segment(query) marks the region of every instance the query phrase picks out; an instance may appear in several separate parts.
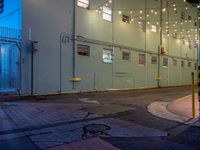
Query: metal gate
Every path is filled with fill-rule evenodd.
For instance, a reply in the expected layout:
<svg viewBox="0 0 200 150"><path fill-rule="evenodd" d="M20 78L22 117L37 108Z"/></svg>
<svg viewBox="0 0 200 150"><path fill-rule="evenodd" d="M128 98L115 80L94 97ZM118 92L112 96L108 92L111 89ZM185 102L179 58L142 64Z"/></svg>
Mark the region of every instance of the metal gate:
<svg viewBox="0 0 200 150"><path fill-rule="evenodd" d="M16 30L5 28L0 27L0 93L19 92L20 90L20 51L19 46L18 46L20 42L20 31L18 30Z"/></svg>

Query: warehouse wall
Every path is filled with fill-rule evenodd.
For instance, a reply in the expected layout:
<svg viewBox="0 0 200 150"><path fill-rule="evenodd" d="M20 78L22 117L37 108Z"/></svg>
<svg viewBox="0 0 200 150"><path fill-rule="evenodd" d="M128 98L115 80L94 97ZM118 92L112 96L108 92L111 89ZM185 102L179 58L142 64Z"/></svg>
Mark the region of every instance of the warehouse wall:
<svg viewBox="0 0 200 150"><path fill-rule="evenodd" d="M67 38L68 34L72 34L73 27L72 23L73 9L72 4L73 0L41 0L22 0L22 22L23 30L22 61L22 93L25 94L30 93L31 74L31 52L30 41L39 41L36 47L38 51L34 53L34 94L43 94L58 93L63 87L66 91L71 89L71 83L66 78L71 77L72 71L72 41ZM62 39L66 37L66 42L61 42L61 33L67 33L62 35ZM64 84L60 85L60 76L62 76L61 82ZM60 64L62 64L62 69L60 69ZM61 58L62 58L62 62L60 63Z"/></svg>
<svg viewBox="0 0 200 150"><path fill-rule="evenodd" d="M113 24L102 19L102 14L97 13L95 10L96 6L104 3L105 1L98 2L101 4L92 3L94 1L91 1L91 8L89 10L77 7L77 22L81 22L81 24L77 24L77 36L100 41L112 42L118 45L116 48L114 45L114 50L113 63L105 65L102 61L102 53L104 46L100 49L98 44L85 43L86 45L90 45L91 57L83 56L78 56L78 75L83 79L81 83L81 89L86 91L92 89L94 75L103 77L99 80L95 81L96 84L105 82L108 86L99 86L98 89L112 88L115 89L136 88L151 87L156 87L157 83L156 79L158 71L158 64L151 64L151 56L158 52L158 46L160 43L160 32L154 33L150 31L150 25L147 25L146 33L138 30L138 25L137 21L131 24L127 24L121 21L121 15L118 14L118 10L123 10L124 14L129 14L129 10L132 8L145 8L145 0L138 1L128 0L124 4L124 1L116 0L114 1ZM175 39L171 36L163 38L163 45L168 50L168 54L164 56L161 56L160 65L161 86L189 85L191 81L191 72L195 70L195 66L197 55L197 49L195 48L189 49L188 45L184 45L179 39ZM185 9L183 1L176 1L176 5L183 7L178 9L178 13L175 13L171 7L168 13L163 13L163 20L179 20L181 15L181 10ZM146 53L146 62L147 62L145 66L138 65L138 53ZM160 1L148 0L146 4L146 8L156 8L160 7ZM131 61L122 61L122 51L131 51ZM186 14L196 18L196 10L189 9L191 5L188 5L188 10ZM163 58L168 58L168 67L163 67ZM97 69L90 72L84 68L92 68L96 66ZM175 58L177 61L177 66L172 65ZM185 61L185 67L181 67L181 61ZM191 67L188 67L188 62L191 62ZM88 83L92 83L90 87L88 87ZM177 28L182 28L179 24ZM173 29L169 29L170 30L171 34ZM128 48L123 49L124 46ZM170 1L171 4L174 1ZM94 50L96 54L93 54ZM87 62L89 58L90 62ZM157 17L159 20L159 15ZM191 23L194 29L193 24Z"/></svg>
<svg viewBox="0 0 200 150"><path fill-rule="evenodd" d="M73 42L72 37L73 26L72 22L73 14L72 0L68 1L62 0L42 0L44 1L22 0L23 8L22 14L23 30L23 37L22 58L23 62L22 69L23 74L22 79L22 90L24 95L30 93L30 84L31 80L30 75L30 41L38 41L37 47L38 51L34 55L34 94L49 94L62 92L85 91L113 89L124 89L157 87L158 64L151 64L151 56L157 56L158 48L160 41L160 32L154 33L150 31L150 25L145 32L138 30L138 21L131 24L127 24L121 21L121 15L116 11L113 12L113 23L103 20L102 15L95 11L96 7L104 3L106 0L90 0L91 4L90 9L76 7L76 44L90 45L90 56L84 56L76 55L76 76L81 78L82 82L78 82L73 85L69 80L72 76L72 72L73 50L72 46ZM161 57L160 64L161 86L169 86L190 84L190 77L191 71L195 71L194 66L197 53L195 49L190 49L179 41L170 37L163 37L163 44L168 50L168 54ZM145 8L145 0L128 0L124 1L118 0L114 0L114 10L122 9L141 8ZM102 61L102 53L104 49L109 49L113 47L113 63L109 64ZM160 7L159 1L151 0L147 0L146 7ZM128 61L122 60L122 51L131 52L131 59ZM145 54L146 62L145 66L138 65L139 59L139 54ZM181 15L169 14L164 14L164 18L171 19L176 19ZM163 67L163 57L168 58L168 67ZM185 60L185 68L181 68L181 61ZM173 66L173 59L177 59L177 66ZM192 62L191 68L187 67L188 60ZM195 15L195 9L192 13ZM123 13L128 13L128 11Z"/></svg>

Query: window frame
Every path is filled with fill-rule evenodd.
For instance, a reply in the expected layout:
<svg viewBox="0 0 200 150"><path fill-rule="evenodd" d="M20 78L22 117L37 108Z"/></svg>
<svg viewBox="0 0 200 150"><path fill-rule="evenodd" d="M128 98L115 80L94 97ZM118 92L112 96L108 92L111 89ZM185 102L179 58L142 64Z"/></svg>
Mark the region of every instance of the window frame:
<svg viewBox="0 0 200 150"><path fill-rule="evenodd" d="M77 0L77 6L81 8L88 9L89 9L90 5L90 0ZM83 2L85 1L88 1L88 3ZM81 4L82 4L82 5L81 6ZM86 6L88 7L85 7Z"/></svg>
<svg viewBox="0 0 200 150"><path fill-rule="evenodd" d="M190 67L191 69L192 63L190 60L187 65L189 69Z"/></svg>
<svg viewBox="0 0 200 150"><path fill-rule="evenodd" d="M122 60L127 61L131 61L131 52L126 51L122 51ZM129 54L125 56L124 54L126 54L124 53ZM127 59L126 60L126 58L127 58Z"/></svg>
<svg viewBox="0 0 200 150"><path fill-rule="evenodd" d="M154 64L158 64L158 57L154 55L152 55L151 58L151 64L156 65ZM154 59L152 58L156 58L156 62Z"/></svg>
<svg viewBox="0 0 200 150"><path fill-rule="evenodd" d="M90 46L89 45L85 45L85 44L79 44L78 42L76 49L77 49L77 54L78 56L87 56L87 57L90 57ZM79 51L80 46L83 49ZM86 55L84 55L84 50L87 50L85 52ZM81 52L81 51L83 51ZM81 53L83 53L81 54Z"/></svg>
<svg viewBox="0 0 200 150"><path fill-rule="evenodd" d="M108 48L104 48L102 52L102 62L106 64L113 64L113 58L114 54L113 56L114 51L111 47L110 49ZM111 59L110 60L112 61L108 62L110 61L105 61L104 57L105 59L104 54L107 53L108 54L110 52Z"/></svg>
<svg viewBox="0 0 200 150"><path fill-rule="evenodd" d="M163 67L168 67L169 65L169 59L166 57L164 57L163 60ZM165 62L165 60L166 60L166 61Z"/></svg>
<svg viewBox="0 0 200 150"><path fill-rule="evenodd" d="M185 61L183 59L181 62L181 68L185 68Z"/></svg>
<svg viewBox="0 0 200 150"><path fill-rule="evenodd" d="M112 15L113 11L112 13L112 8L111 8L107 6L103 6L103 10L102 13L103 11L102 16L103 20L110 22L112 22L112 18L113 20ZM105 17L105 16L109 16L110 18L110 20ZM110 13L108 12L105 11L110 11Z"/></svg>
<svg viewBox="0 0 200 150"><path fill-rule="evenodd" d="M177 66L178 62L177 59L173 59L173 66Z"/></svg>
<svg viewBox="0 0 200 150"><path fill-rule="evenodd" d="M142 53L138 54L138 64L139 66L145 66L146 65L146 55L145 54L142 54ZM143 58L142 57L143 57ZM141 58L142 58L142 59Z"/></svg>

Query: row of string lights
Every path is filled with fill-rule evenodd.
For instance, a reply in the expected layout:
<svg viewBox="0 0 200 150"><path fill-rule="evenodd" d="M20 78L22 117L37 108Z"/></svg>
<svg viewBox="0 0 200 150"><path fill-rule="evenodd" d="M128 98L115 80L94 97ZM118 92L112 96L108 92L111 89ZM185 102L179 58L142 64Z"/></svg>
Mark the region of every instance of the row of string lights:
<svg viewBox="0 0 200 150"><path fill-rule="evenodd" d="M118 9L112 8L113 3L112 0L108 0L103 4L99 6L96 8L96 12L101 14L103 11L103 7L108 7L112 9L113 13L117 13L119 15L129 17L127 18L129 19L124 22L130 24L134 23L138 23L140 28L143 23L142 27L144 27L143 31L145 32L147 27L151 27L149 28L155 27L159 31L160 31L162 27L163 37L167 38L167 37L171 36L175 39L182 40L184 44L188 44L189 46L193 45L193 47L197 47L198 41L198 36L197 34L199 30L198 27L198 22L199 18L188 15L194 7L186 3L186 0L183 0L183 5L177 5L176 2L169 3L169 1L168 0L164 0L164 3L162 7L152 8L146 8L122 9ZM178 16L179 14L179 19L169 19L169 12L174 12L174 16ZM197 9L200 8L200 5L196 5ZM160 16L162 10L162 22Z"/></svg>

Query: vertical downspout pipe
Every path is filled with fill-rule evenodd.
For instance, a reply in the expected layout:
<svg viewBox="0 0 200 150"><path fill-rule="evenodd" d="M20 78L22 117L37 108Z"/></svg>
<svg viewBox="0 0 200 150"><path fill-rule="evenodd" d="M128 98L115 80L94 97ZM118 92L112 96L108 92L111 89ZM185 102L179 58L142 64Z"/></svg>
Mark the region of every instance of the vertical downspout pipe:
<svg viewBox="0 0 200 150"><path fill-rule="evenodd" d="M160 51L160 47L161 47L163 42L162 39L162 30L163 32L162 26L163 28L162 24L163 16L162 18L163 14L163 11L162 13L163 7L163 0L161 0L160 7L160 45L158 49L158 78L160 78L160 59L161 61L160 56L161 58L160 54L161 55ZM157 82L157 87L160 88L160 79L158 79Z"/></svg>
<svg viewBox="0 0 200 150"><path fill-rule="evenodd" d="M72 69L73 73L73 78L77 77L76 76L76 0L73 0L73 38L72 36L73 40L72 38L73 42L73 62L72 67L73 65L73 71ZM75 87L75 83L73 81L73 87L72 87L74 91Z"/></svg>
<svg viewBox="0 0 200 150"><path fill-rule="evenodd" d="M147 67L148 63L147 60L148 62L147 49L147 16L146 18L147 14L147 0L145 0L145 87L149 86L148 85L148 65Z"/></svg>
<svg viewBox="0 0 200 150"><path fill-rule="evenodd" d="M197 56L197 62L198 66L197 64L198 68L197 70L198 70L197 76L198 74L198 96L199 110L199 121L200 119L200 29L199 31L200 24L200 20L198 19L197 18L198 23L196 24L198 24L197 29L199 36L198 34L198 38L199 42L198 40ZM200 17L200 9L198 9L198 17L196 18ZM199 4L200 2L200 0L199 0Z"/></svg>

